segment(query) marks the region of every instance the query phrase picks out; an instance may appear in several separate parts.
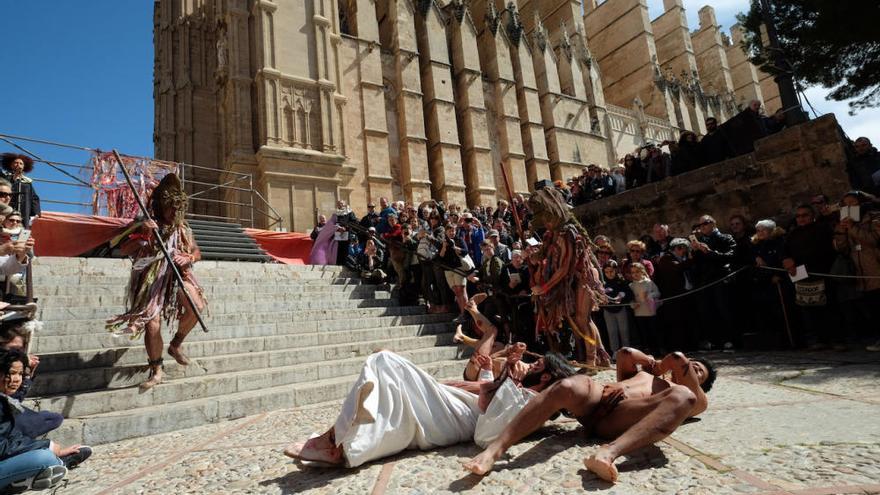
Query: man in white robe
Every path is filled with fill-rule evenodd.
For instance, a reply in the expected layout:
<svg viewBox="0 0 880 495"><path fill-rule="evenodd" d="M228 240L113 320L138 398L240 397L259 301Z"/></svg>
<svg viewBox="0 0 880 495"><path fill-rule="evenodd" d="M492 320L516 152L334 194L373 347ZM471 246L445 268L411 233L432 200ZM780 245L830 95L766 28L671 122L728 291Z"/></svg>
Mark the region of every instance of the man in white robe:
<svg viewBox="0 0 880 495"><path fill-rule="evenodd" d="M491 441L500 431L492 421L483 421L489 429L478 433L478 420L483 411L480 404L489 406L489 411L498 418L511 418L526 402L526 395L516 395L516 383L520 383L538 392L553 382L575 373L561 357L555 354L528 365L518 360L522 352L512 354L507 374L497 381L485 380L480 395L441 383L406 359L389 351L381 351L368 358L360 375L344 402L334 426L322 435L291 445L284 454L297 459L325 464L353 467L409 449L428 449L451 445L478 437L484 442ZM492 408L494 400L489 398L499 390L504 391L496 396L507 403ZM485 366L484 378L491 376L491 359L481 359Z"/></svg>

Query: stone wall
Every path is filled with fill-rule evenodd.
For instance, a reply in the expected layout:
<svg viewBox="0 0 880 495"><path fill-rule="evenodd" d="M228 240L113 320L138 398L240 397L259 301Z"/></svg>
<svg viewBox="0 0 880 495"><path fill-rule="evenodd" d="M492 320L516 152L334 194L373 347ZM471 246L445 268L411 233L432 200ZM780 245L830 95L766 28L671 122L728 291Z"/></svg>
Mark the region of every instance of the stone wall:
<svg viewBox="0 0 880 495"><path fill-rule="evenodd" d="M654 222L669 223L671 232L677 236L687 235L701 214L712 214L723 228L732 214L741 214L752 221L773 217L786 226L792 217L793 206L821 193L837 199L848 190L849 184L845 170L846 162L844 143L832 114L820 118L758 141L754 153L719 163L576 208L575 213L591 235L603 234L611 237L616 249L621 252L626 241L650 233Z"/></svg>

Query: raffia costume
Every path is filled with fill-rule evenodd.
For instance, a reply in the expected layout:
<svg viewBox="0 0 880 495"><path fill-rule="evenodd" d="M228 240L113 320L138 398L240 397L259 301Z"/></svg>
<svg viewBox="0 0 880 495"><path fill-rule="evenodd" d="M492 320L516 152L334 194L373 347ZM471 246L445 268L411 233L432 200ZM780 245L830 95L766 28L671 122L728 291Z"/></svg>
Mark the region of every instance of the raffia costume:
<svg viewBox="0 0 880 495"><path fill-rule="evenodd" d="M124 313L107 321L107 329L116 334L129 334L133 340L144 332L146 324L160 316L169 324L175 319L180 318L187 309L179 292L173 271L151 233L142 234L143 221L136 221L111 242L111 246L136 242L139 246L135 253L125 304L128 310ZM172 258L177 254L194 255L197 249L191 230L185 220L187 197L177 176L173 174L167 174L152 193L150 204L151 213L159 228L161 239ZM190 265L180 268L183 279L196 290L191 294L196 304L206 305L203 292L197 281ZM161 213L172 207L176 212L172 224L165 224Z"/></svg>
<svg viewBox="0 0 880 495"><path fill-rule="evenodd" d="M561 194L551 187L536 191L529 199L529 206L533 213L533 225L547 228L542 240L542 251L534 260L530 260L530 274L533 287L541 287L541 294L533 296L536 309L536 334L544 334L549 338L567 323L573 332L585 342L587 365L607 364L609 360L596 327L590 320L590 314L600 301L603 293L595 260L589 247L589 238L586 231L572 215ZM552 348L554 339L548 338Z"/></svg>

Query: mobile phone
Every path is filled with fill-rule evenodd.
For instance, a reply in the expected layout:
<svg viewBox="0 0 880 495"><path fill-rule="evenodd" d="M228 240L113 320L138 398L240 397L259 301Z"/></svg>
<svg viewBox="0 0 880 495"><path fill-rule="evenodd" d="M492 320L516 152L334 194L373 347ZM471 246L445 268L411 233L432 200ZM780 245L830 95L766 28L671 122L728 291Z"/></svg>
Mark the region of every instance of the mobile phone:
<svg viewBox="0 0 880 495"><path fill-rule="evenodd" d="M536 239L532 238L527 238L526 241L527 245L531 247L534 247L542 244L541 242Z"/></svg>
<svg viewBox="0 0 880 495"><path fill-rule="evenodd" d="M31 231L27 229L23 229L16 240L18 241L25 242L30 238L31 232Z"/></svg>
<svg viewBox="0 0 880 495"><path fill-rule="evenodd" d="M695 243L698 242L698 241L695 235L691 234L688 238L690 241Z"/></svg>

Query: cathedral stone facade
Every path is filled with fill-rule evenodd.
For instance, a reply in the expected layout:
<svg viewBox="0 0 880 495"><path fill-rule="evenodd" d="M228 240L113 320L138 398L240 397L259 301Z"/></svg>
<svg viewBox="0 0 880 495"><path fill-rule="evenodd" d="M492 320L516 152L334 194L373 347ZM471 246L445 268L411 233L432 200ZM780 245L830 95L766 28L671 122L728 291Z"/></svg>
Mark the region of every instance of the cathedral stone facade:
<svg viewBox="0 0 880 495"><path fill-rule="evenodd" d="M704 132L704 119L712 115L723 121L751 99L763 100L771 113L780 105L774 81L751 65L739 45L743 33L735 25L730 36L720 31L711 6L700 9L698 30L689 30L681 0L664 0L665 12L652 22L644 0L423 0L156 0L154 14L155 157L217 169L221 173L196 175L188 179L223 183L225 171L252 174L255 188L282 217L285 230L308 231L319 214L333 211L337 199L347 200L356 211L365 211L366 203L382 196L418 202L432 198L468 205L489 204L506 195L503 166L513 191L527 195L539 179L569 179L590 163L608 167L640 145L676 138L682 129Z"/></svg>

